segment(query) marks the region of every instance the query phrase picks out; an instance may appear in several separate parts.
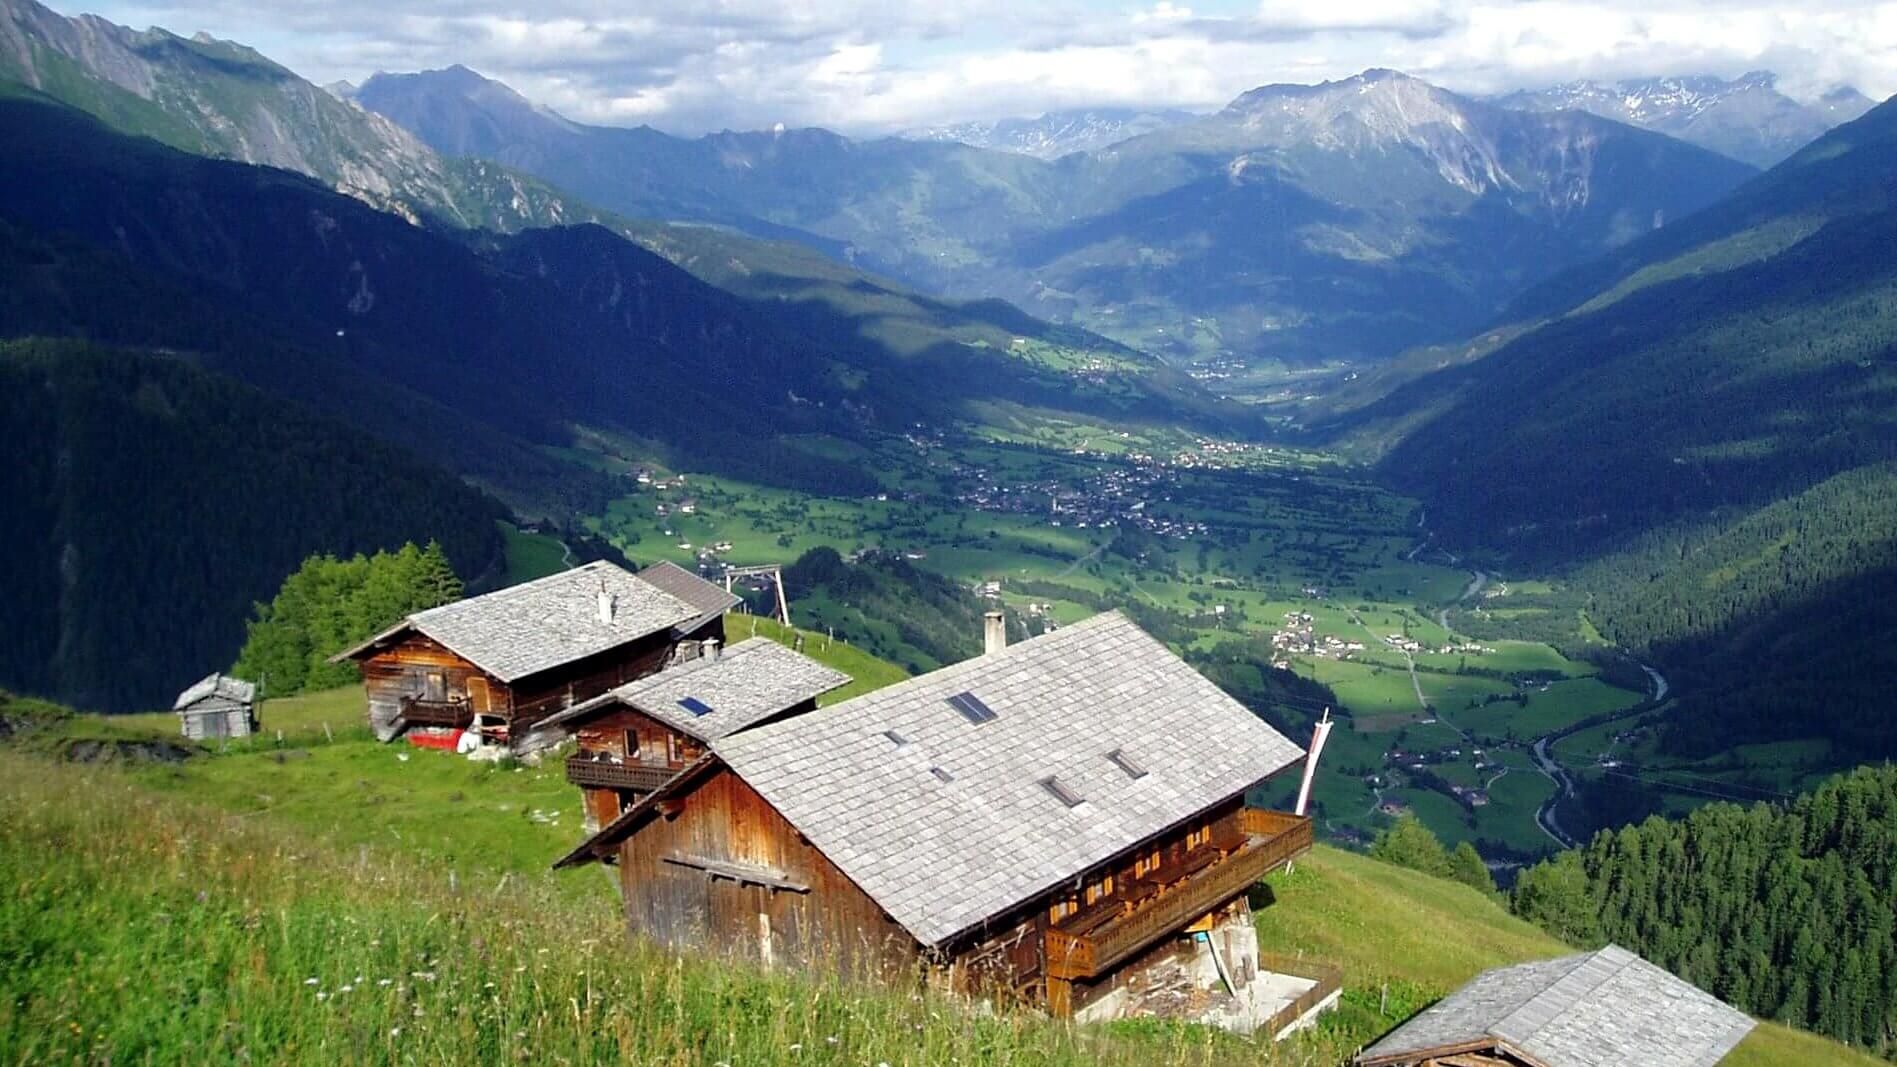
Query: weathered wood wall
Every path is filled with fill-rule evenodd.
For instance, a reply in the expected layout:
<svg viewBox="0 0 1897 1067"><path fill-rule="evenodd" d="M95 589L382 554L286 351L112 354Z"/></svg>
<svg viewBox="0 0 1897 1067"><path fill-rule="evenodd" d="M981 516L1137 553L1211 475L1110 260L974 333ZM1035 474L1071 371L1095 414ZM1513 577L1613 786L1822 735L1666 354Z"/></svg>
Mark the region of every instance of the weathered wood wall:
<svg viewBox="0 0 1897 1067"><path fill-rule="evenodd" d="M887 978L916 969L921 959L918 944L748 785L728 770L720 769L669 801L674 814L660 815L620 845L619 868L628 922L635 932L682 951L711 951L774 965L828 970L852 976ZM732 865L771 872L772 877L805 887L805 891L744 883L670 860Z"/></svg>
<svg viewBox="0 0 1897 1067"><path fill-rule="evenodd" d="M251 705L225 697L213 695L200 700L180 711L182 736L195 740L215 740L224 738L249 736L253 731L253 711Z"/></svg>
<svg viewBox="0 0 1897 1067"><path fill-rule="evenodd" d="M428 697L429 675L442 675L442 699L465 699L475 713L512 714L514 697L511 689L438 643L418 633L410 633L396 644L376 652L360 663L368 702L369 725L379 740L387 741L394 737L403 699Z"/></svg>

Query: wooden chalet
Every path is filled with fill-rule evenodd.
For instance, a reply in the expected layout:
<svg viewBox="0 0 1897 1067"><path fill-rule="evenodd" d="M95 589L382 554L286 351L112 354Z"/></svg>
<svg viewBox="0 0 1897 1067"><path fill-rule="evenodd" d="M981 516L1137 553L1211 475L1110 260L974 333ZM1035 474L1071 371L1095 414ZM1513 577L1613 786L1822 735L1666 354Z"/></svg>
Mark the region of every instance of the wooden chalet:
<svg viewBox="0 0 1897 1067"><path fill-rule="evenodd" d="M1595 952L1489 970L1405 1023L1363 1051L1354 1062L1360 1067L1625 1067L1711 1067L1725 1058L1756 1025L1750 1017L1621 947L1611 945Z"/></svg>
<svg viewBox="0 0 1897 1067"><path fill-rule="evenodd" d="M632 931L683 951L715 951L772 964L882 975L921 972L962 991L1016 996L1060 1015L1100 1018L1184 1008L1248 1029L1313 993L1314 980L1276 981L1262 966L1247 893L1266 874L1310 848L1309 820L1247 806L1246 792L1302 760L1302 751L1118 613L1110 613L860 697L709 741L705 752L562 859L560 865L615 861Z"/></svg>
<svg viewBox="0 0 1897 1067"><path fill-rule="evenodd" d="M367 641L334 657L358 663L367 689L369 722L377 737L387 742L412 727L478 728L520 751L559 739L559 734L536 729L546 717L677 662L696 658L704 644L722 633L721 614L739 601L716 586L675 567L648 578L603 561L414 614ZM702 586L687 597L671 590L682 586L681 576Z"/></svg>
<svg viewBox="0 0 1897 1067"><path fill-rule="evenodd" d="M566 776L583 791L588 832L608 823L704 754L710 743L744 730L816 709L817 698L850 682L850 677L766 638L751 638L720 652L715 641L708 642L702 658L614 689L542 721L542 728L558 727L574 734L577 751L566 760Z"/></svg>
<svg viewBox="0 0 1897 1067"><path fill-rule="evenodd" d="M258 727L255 684L214 672L182 692L174 703L174 711L179 715L182 735L188 739L201 740L251 736Z"/></svg>

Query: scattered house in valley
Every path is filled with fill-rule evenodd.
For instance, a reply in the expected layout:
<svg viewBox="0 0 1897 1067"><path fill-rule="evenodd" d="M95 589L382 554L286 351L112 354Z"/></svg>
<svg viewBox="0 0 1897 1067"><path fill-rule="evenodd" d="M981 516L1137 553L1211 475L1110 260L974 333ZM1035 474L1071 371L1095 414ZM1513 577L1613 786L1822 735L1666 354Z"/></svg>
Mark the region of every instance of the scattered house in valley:
<svg viewBox="0 0 1897 1067"><path fill-rule="evenodd" d="M1625 949L1611 945L1595 952L1489 970L1400 1026L1357 1056L1356 1067L1614 1067L1637 1064L1647 1067L1711 1067L1731 1052L1755 1025L1750 1017Z"/></svg>
<svg viewBox="0 0 1897 1067"><path fill-rule="evenodd" d="M713 593L722 598L724 591L682 570L632 573L604 560L529 582L413 614L380 634L333 657L334 661L352 660L360 666L368 696L368 720L378 739L388 741L414 727L476 728L486 737L524 752L559 739L559 733L535 729L548 716L699 653L699 642L722 636L722 619L708 619ZM706 588L692 591L690 601L670 590L686 585L685 578Z"/></svg>
<svg viewBox="0 0 1897 1067"><path fill-rule="evenodd" d="M220 673L213 673L183 691L174 702L174 710L180 717L182 735L188 739L203 740L251 736L259 727L256 703L256 687L254 683L230 677Z"/></svg>
<svg viewBox="0 0 1897 1067"><path fill-rule="evenodd" d="M817 698L850 682L852 678L766 638L751 638L720 652L715 641L708 641L702 658L614 689L542 721L542 728L558 727L575 735L578 750L565 761L567 778L582 789L587 831L595 832L705 753L706 746L722 737L815 709Z"/></svg>
<svg viewBox="0 0 1897 1067"><path fill-rule="evenodd" d="M1283 1029L1334 1001L1336 974L1262 956L1247 894L1260 878L1310 849L1310 820L1247 806L1247 791L1302 761L1305 753L1117 612L1011 646L992 640L985 655L840 703L710 740L704 753L574 849L558 865L615 862L632 931L680 951L721 953L774 965L891 977L921 973L953 989L1020 1000L1087 1021L1137 1014L1199 1019L1243 1029Z"/></svg>

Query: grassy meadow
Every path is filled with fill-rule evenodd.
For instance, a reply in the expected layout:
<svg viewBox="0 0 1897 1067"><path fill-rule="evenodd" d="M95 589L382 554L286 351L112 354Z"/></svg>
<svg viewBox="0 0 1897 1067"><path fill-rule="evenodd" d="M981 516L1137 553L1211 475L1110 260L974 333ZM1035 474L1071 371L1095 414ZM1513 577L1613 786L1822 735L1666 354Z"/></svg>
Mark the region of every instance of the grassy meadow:
<svg viewBox="0 0 1897 1067"><path fill-rule="evenodd" d="M1346 1003L1314 1032L1277 1044L1195 1027L1138 1022L1079 1028L1013 1009L989 1010L916 986L876 988L761 971L748 964L670 957L626 939L606 883L592 872L599 893L570 893L542 867L517 867L533 849L499 849L464 861L486 877L457 876L407 841L356 842L352 826L312 826L283 809L249 810L231 793L195 787L162 788L117 765L77 765L0 750L0 886L0 1057L11 1063L360 1063L921 1064L1340 1065L1364 1043L1485 966L1565 951L1476 892L1324 847L1259 889L1261 934L1269 950L1318 955L1347 967ZM1735 1065L1875 1064L1824 1041L1766 1025L1740 1049ZM498 805L505 777L465 783L475 806ZM458 773L444 765L410 764L411 788ZM415 791L417 811L447 811L437 792ZM247 756L198 756L199 761L243 766ZM356 817L367 824L390 815L383 804Z"/></svg>

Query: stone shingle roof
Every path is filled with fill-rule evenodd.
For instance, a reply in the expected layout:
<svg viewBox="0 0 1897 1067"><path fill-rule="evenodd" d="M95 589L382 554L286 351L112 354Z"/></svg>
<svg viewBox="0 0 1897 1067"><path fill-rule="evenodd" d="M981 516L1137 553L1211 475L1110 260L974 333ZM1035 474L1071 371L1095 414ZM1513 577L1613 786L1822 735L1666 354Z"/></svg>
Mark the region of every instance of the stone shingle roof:
<svg viewBox="0 0 1897 1067"><path fill-rule="evenodd" d="M636 577L674 596L698 610L698 616L679 627L688 632L741 604L743 599L729 592L722 587L669 561L660 561L637 572Z"/></svg>
<svg viewBox="0 0 1897 1067"><path fill-rule="evenodd" d="M1553 1067L1618 1067L1629 1063L1653 1067L1710 1067L1725 1057L1755 1025L1750 1017L1625 949L1611 945L1596 952L1487 971L1363 1051L1359 1064L1407 1063L1439 1049L1490 1040Z"/></svg>
<svg viewBox="0 0 1897 1067"><path fill-rule="evenodd" d="M340 656L347 657L411 626L506 683L593 655L693 619L699 610L610 562L600 561L508 588L415 613L392 630ZM611 621L603 620L598 602L602 589L612 601Z"/></svg>
<svg viewBox="0 0 1897 1067"><path fill-rule="evenodd" d="M753 638L732 646L713 659L703 658L634 681L542 721L541 727L574 723L619 705L630 706L688 735L709 742L747 728L813 698L849 683L851 676L828 667L767 638ZM688 710L682 702L691 699L712 710L700 715Z"/></svg>
<svg viewBox="0 0 1897 1067"><path fill-rule="evenodd" d="M182 710L208 697L215 695L240 703L250 704L255 698L255 683L230 677L217 671L182 691L174 703L174 710Z"/></svg>
<svg viewBox="0 0 1897 1067"><path fill-rule="evenodd" d="M1117 611L821 710L717 740L711 749L920 942L938 945L1232 796L1302 758L1303 752ZM946 701L967 691L993 712L993 719L976 724ZM1051 776L1082 799L1070 807L1042 782ZM1116 749L1147 773L1135 779L1107 756Z"/></svg>

